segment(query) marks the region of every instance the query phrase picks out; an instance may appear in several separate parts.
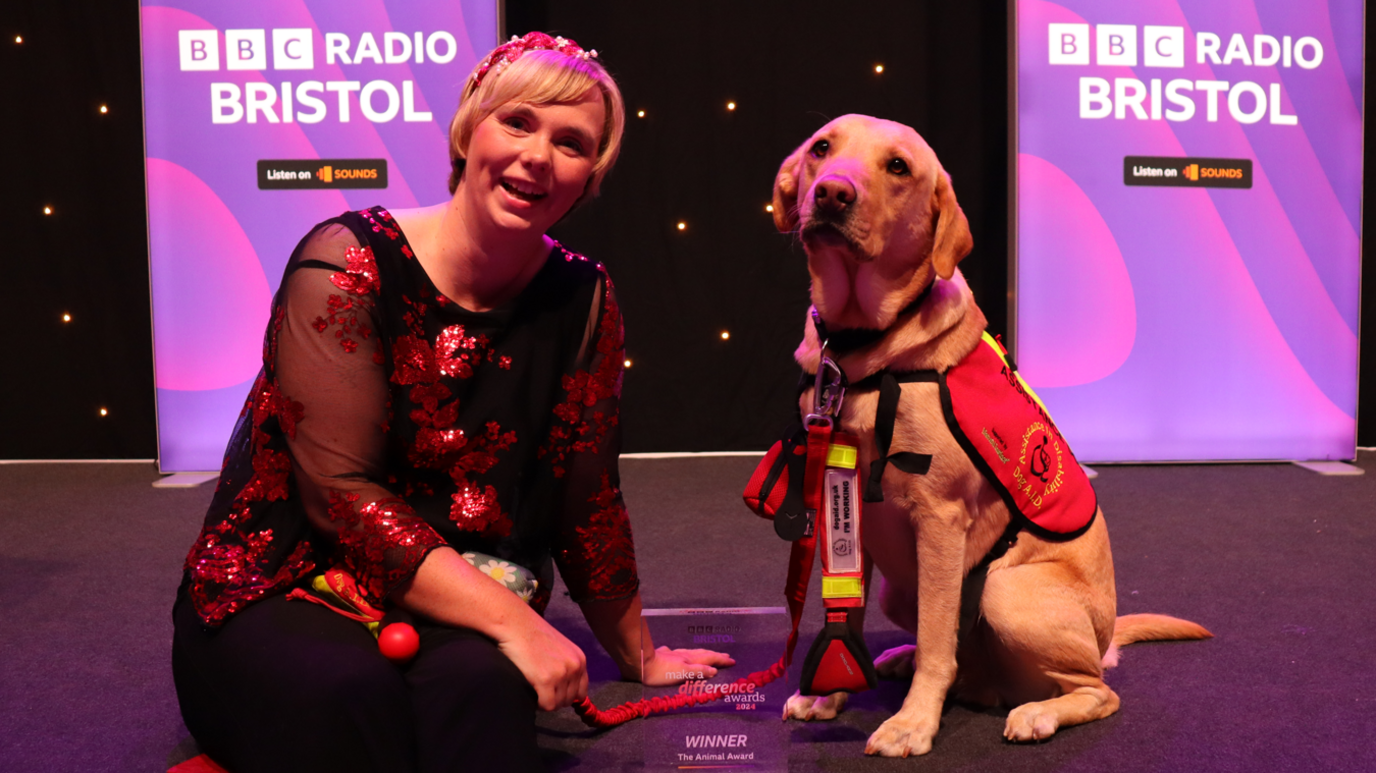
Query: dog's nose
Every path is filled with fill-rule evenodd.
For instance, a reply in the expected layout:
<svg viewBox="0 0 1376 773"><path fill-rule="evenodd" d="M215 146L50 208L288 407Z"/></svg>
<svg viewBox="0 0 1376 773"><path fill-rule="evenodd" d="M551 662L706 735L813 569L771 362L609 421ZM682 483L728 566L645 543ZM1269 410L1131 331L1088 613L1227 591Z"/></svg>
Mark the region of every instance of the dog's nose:
<svg viewBox="0 0 1376 773"><path fill-rule="evenodd" d="M814 188L814 195L816 206L822 210L838 214L842 212L856 200L856 192L852 182L837 176L828 176L818 180Z"/></svg>

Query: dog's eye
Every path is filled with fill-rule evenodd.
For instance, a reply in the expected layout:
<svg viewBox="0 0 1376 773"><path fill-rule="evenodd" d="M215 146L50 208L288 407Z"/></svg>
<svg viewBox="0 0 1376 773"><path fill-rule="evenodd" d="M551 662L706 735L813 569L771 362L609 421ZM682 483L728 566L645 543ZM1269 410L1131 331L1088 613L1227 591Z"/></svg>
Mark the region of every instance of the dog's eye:
<svg viewBox="0 0 1376 773"><path fill-rule="evenodd" d="M819 140L814 143L810 150L811 155L817 158L821 158L825 156L829 149L829 142L826 140Z"/></svg>
<svg viewBox="0 0 1376 773"><path fill-rule="evenodd" d="M887 164L887 171L893 174L901 176L909 174L909 168L906 162L900 158L894 158Z"/></svg>

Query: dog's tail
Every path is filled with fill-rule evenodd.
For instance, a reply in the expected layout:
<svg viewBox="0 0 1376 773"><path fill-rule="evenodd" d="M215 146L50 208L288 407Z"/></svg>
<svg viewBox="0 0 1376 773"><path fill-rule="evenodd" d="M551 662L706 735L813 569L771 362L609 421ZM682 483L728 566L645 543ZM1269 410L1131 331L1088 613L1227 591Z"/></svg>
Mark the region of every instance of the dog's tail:
<svg viewBox="0 0 1376 773"><path fill-rule="evenodd" d="M1213 634L1202 626L1193 622L1164 615L1152 614L1135 614L1121 616L1116 619L1112 643L1102 660L1102 667L1111 668L1118 664L1120 648L1132 643L1146 641L1183 640L1194 640L1212 638Z"/></svg>

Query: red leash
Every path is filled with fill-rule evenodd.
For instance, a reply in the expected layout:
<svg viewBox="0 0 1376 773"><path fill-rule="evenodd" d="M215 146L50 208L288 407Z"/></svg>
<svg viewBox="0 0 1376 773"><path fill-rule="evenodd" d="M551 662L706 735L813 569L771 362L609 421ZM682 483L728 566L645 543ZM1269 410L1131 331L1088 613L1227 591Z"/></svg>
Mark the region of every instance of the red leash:
<svg viewBox="0 0 1376 773"><path fill-rule="evenodd" d="M599 709L586 697L572 706L587 725L597 728L608 728L617 726L634 719L718 700L730 690L715 690L710 692L682 694L666 697L657 697L623 704L604 711ZM787 654L767 670L754 673L733 683L737 686L753 685L760 687L775 680L786 672L788 656Z"/></svg>

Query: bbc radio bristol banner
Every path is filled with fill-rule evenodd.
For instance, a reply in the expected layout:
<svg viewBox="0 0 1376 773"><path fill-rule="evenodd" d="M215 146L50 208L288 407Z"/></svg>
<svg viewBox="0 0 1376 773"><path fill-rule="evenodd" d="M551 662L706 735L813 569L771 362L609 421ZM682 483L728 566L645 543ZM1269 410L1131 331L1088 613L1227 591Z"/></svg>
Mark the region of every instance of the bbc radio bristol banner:
<svg viewBox="0 0 1376 773"><path fill-rule="evenodd" d="M1361 0L1017 0L1017 361L1085 461L1352 459L1355 455L1362 178L1363 10Z"/></svg>
<svg viewBox="0 0 1376 773"><path fill-rule="evenodd" d="M346 211L380 204L397 208L431 205L448 198L447 126L469 70L498 40L497 0L242 0L235 2L142 0L141 9L148 203L160 466L164 472L219 470L224 448L261 361L262 337L273 295L291 251L312 224Z"/></svg>

